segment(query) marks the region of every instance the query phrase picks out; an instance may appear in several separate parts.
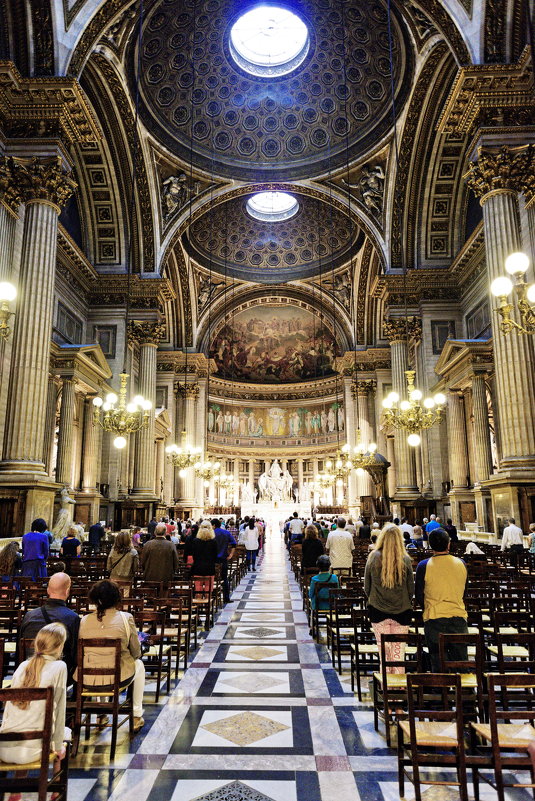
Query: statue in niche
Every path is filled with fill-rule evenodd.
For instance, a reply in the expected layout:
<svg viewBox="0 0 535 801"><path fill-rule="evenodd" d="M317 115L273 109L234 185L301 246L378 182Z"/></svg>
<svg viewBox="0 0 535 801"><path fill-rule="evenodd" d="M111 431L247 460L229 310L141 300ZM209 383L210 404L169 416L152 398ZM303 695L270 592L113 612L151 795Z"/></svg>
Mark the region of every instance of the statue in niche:
<svg viewBox="0 0 535 801"><path fill-rule="evenodd" d="M384 189L385 175L382 166L378 164L374 166L364 166L357 184L351 184L344 180L349 189L355 189L359 191L364 204L373 215L380 217L382 213Z"/></svg>
<svg viewBox="0 0 535 801"><path fill-rule="evenodd" d="M331 287L334 294L346 310L350 308L351 300L351 283L348 270L347 272L340 273L334 276Z"/></svg>
<svg viewBox="0 0 535 801"><path fill-rule="evenodd" d="M165 221L169 220L173 214L185 205L190 198L198 194L199 190L199 183L195 182L192 186L188 186L188 179L186 174L182 172L177 175L169 177L162 182L161 201Z"/></svg>
<svg viewBox="0 0 535 801"><path fill-rule="evenodd" d="M210 280L210 276L200 276L198 291L198 308L201 309L211 300L215 292L221 287L225 286L225 281L214 282Z"/></svg>

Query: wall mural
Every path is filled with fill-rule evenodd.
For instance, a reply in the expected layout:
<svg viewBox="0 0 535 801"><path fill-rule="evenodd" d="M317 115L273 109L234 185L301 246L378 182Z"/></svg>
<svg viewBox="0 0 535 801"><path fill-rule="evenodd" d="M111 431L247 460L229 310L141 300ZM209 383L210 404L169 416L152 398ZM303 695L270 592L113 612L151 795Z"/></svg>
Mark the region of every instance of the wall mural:
<svg viewBox="0 0 535 801"><path fill-rule="evenodd" d="M338 355L334 338L330 330L309 311L285 306L271 306L247 308L235 314L231 325L224 325L212 342L211 355L216 361L219 376L250 382L272 383L301 381L333 374L333 359Z"/></svg>
<svg viewBox="0 0 535 801"><path fill-rule="evenodd" d="M337 402L325 405L298 407L259 407L252 408L228 407L210 402L208 412L208 433L247 438L251 437L258 438L275 437L302 438L333 434L344 429L344 410L342 405Z"/></svg>

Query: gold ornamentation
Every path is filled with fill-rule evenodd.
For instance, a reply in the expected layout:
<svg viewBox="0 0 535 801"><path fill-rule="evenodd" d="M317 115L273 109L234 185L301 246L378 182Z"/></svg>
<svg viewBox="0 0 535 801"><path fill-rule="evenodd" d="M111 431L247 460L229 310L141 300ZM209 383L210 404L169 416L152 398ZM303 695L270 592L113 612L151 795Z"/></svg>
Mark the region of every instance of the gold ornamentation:
<svg viewBox="0 0 535 801"><path fill-rule="evenodd" d="M70 177L70 173L64 171L59 156L48 159L13 159L14 173L16 181L24 203L39 200L48 202L60 209L66 202L77 187L76 182Z"/></svg>
<svg viewBox="0 0 535 801"><path fill-rule="evenodd" d="M0 157L0 199L17 217L20 204L22 203L22 198L20 188L17 184L13 162L12 158Z"/></svg>
<svg viewBox="0 0 535 801"><path fill-rule="evenodd" d="M364 397L371 393L375 392L377 383L375 379L369 380L364 380L353 382L351 388L352 395L354 398L358 394L359 397Z"/></svg>
<svg viewBox="0 0 535 801"><path fill-rule="evenodd" d="M120 375L120 388L118 397L113 393L109 393L104 401L99 397L94 398L93 402L94 408L94 424L99 425L107 432L117 434L117 440L123 440L120 444L116 441L115 446L121 449L126 443L125 436L137 432L148 425L152 403L137 395L131 402L127 404L127 386L128 374L123 371Z"/></svg>
<svg viewBox="0 0 535 801"><path fill-rule="evenodd" d="M383 328L384 334L390 343L402 341L417 340L421 339L421 320L414 316L406 318L389 318L385 319Z"/></svg>
<svg viewBox="0 0 535 801"><path fill-rule="evenodd" d="M483 203L487 195L495 191L505 191L518 192L522 191L524 179L529 169L530 154L527 148L513 149L504 146L496 151L484 150L480 147L478 151L478 160L469 164L469 170L464 176L468 184Z"/></svg>
<svg viewBox="0 0 535 801"><path fill-rule="evenodd" d="M160 322L146 321L131 321L129 328L129 340L140 345L147 344L152 344L157 346L165 336L165 324Z"/></svg>
<svg viewBox="0 0 535 801"><path fill-rule="evenodd" d="M434 398L427 398L421 402L423 393L414 386L415 370L406 370L405 374L407 381L407 400L400 400L398 394L394 392L383 400L383 421L385 426L407 431L409 445L416 446L420 444L419 432L429 428L441 422L443 415L443 408L447 398L441 393L437 393Z"/></svg>
<svg viewBox="0 0 535 801"><path fill-rule="evenodd" d="M199 394L199 383L193 383L185 385L178 382L176 382L174 386L174 391L175 397L191 398L196 399Z"/></svg>

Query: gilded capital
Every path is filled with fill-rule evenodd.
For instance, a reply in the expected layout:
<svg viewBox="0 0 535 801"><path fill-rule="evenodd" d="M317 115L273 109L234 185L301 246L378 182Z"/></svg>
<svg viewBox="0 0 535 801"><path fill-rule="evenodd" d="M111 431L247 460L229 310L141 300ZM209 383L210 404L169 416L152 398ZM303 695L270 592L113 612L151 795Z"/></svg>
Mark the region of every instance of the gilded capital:
<svg viewBox="0 0 535 801"><path fill-rule="evenodd" d="M528 148L514 149L504 146L497 150L485 150L479 148L477 161L470 162L468 171L464 177L470 187L483 203L486 197L491 193L501 191L519 192L523 191L523 182L528 171L530 156Z"/></svg>
<svg viewBox="0 0 535 801"><path fill-rule="evenodd" d="M71 173L65 171L62 166L61 159L54 157L43 159L33 158L29 159L13 158L14 171L16 182L21 194L22 202L27 203L34 201L45 201L52 204L60 210L78 186L71 176Z"/></svg>
<svg viewBox="0 0 535 801"><path fill-rule="evenodd" d="M354 398L357 394L360 397L364 397L375 392L376 388L376 380L374 379L367 380L357 381L352 385L352 394Z"/></svg>
<svg viewBox="0 0 535 801"><path fill-rule="evenodd" d="M192 398L197 398L199 394L199 385L195 383L188 384L185 386L177 381L174 386L175 397Z"/></svg>
<svg viewBox="0 0 535 801"><path fill-rule="evenodd" d="M162 322L144 321L131 321L129 328L129 341L138 343L139 345L146 344L158 345L165 335L165 326Z"/></svg>
<svg viewBox="0 0 535 801"><path fill-rule="evenodd" d="M384 334L390 343L402 341L408 341L412 339L419 340L421 337L421 320L417 317L412 316L405 318L386 318L383 327Z"/></svg>
<svg viewBox="0 0 535 801"><path fill-rule="evenodd" d="M17 184L12 158L0 157L0 202L2 202L16 215L18 215L18 210L22 200L20 189Z"/></svg>

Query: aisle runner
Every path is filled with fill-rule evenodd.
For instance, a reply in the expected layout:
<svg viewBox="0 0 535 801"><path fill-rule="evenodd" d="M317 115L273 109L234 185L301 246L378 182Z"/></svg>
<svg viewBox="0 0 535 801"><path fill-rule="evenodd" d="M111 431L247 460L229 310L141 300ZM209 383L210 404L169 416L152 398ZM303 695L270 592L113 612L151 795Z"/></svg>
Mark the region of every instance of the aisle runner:
<svg viewBox="0 0 535 801"><path fill-rule="evenodd" d="M159 705L147 705L145 732L130 743L127 738L112 767L98 748L78 762L89 770L75 770L68 801L132 801L231 801L398 801L395 753L386 749L384 738L374 732L370 707L358 703L350 691L348 671L340 680L324 647L317 647L310 637L298 587L289 569L285 549L278 534L270 537L258 573L248 573L214 626L176 690ZM407 799L414 798L412 786L407 785ZM496 797L482 788L482 799ZM432 798L452 798L446 793Z"/></svg>

